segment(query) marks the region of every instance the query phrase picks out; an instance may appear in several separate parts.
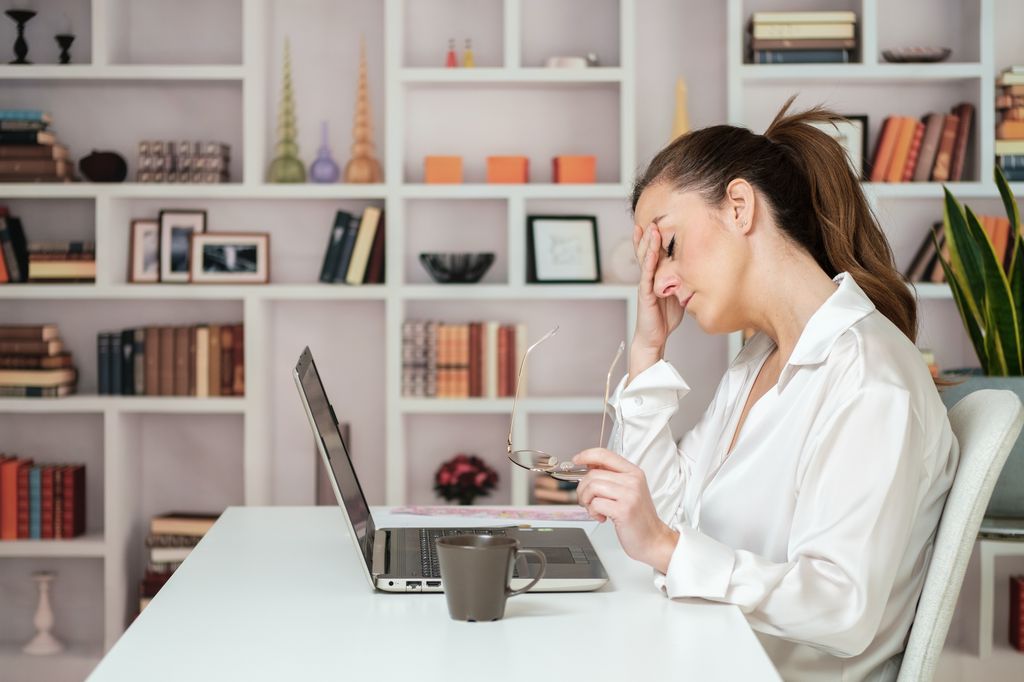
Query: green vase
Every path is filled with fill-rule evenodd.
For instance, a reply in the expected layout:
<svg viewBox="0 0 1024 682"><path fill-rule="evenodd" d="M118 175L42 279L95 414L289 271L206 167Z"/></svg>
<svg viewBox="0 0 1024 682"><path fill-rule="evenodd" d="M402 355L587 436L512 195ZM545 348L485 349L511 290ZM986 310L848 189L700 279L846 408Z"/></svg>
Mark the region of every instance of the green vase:
<svg viewBox="0 0 1024 682"><path fill-rule="evenodd" d="M275 156L267 170L267 181L274 183L301 183L306 181L305 165L299 157L299 149L296 141L297 127L290 67L290 45L286 37L284 48L282 93L278 116L277 135L278 141L275 146Z"/></svg>

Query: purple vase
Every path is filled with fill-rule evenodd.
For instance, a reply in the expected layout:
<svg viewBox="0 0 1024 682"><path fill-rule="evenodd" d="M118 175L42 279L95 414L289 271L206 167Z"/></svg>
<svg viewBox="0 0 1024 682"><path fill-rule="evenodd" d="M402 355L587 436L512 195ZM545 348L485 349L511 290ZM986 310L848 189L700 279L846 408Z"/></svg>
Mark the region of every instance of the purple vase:
<svg viewBox="0 0 1024 682"><path fill-rule="evenodd" d="M327 121L321 122L321 143L318 149L316 159L310 164L309 173L311 181L317 183L332 183L337 181L340 175L340 170L338 164L332 159L328 143L328 130Z"/></svg>

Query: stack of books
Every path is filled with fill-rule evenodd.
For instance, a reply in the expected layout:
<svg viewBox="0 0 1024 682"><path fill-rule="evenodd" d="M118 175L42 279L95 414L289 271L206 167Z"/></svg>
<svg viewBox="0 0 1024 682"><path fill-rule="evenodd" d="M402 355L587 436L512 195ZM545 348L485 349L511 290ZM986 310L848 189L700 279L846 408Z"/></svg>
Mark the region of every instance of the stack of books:
<svg viewBox="0 0 1024 682"><path fill-rule="evenodd" d="M749 25L749 62L759 64L836 63L855 62L857 49L856 14L851 11L779 11L779 12L754 12Z"/></svg>
<svg viewBox="0 0 1024 682"><path fill-rule="evenodd" d="M136 180L141 183L199 183L212 184L230 182L230 146L219 142L215 142L144 140L138 144L138 163Z"/></svg>
<svg viewBox="0 0 1024 682"><path fill-rule="evenodd" d="M76 391L77 373L71 354L65 351L57 325L53 324L38 325L0 325L0 397L57 397L69 395Z"/></svg>
<svg viewBox="0 0 1024 682"><path fill-rule="evenodd" d="M95 282L96 271L95 248L94 242L76 241L66 242L30 242L27 247L28 257L28 282L54 282L65 283L80 282L90 283Z"/></svg>
<svg viewBox="0 0 1024 682"><path fill-rule="evenodd" d="M1024 181L1024 66L1011 66L1002 71L996 81L997 90L996 95L997 123L995 149L997 161L1009 181Z"/></svg>
<svg viewBox="0 0 1024 682"><path fill-rule="evenodd" d="M61 182L74 180L73 165L69 159L67 148L58 143L55 133L48 129L52 122L50 115L40 110L26 109L0 109L0 182Z"/></svg>
<svg viewBox="0 0 1024 682"><path fill-rule="evenodd" d="M193 326L136 328L119 331L104 331L97 335L98 388L100 395L194 396L199 397L224 396L243 396L245 391L244 354L244 324L202 324Z"/></svg>
<svg viewBox="0 0 1024 682"><path fill-rule="evenodd" d="M379 207L369 206L358 216L343 210L337 211L330 234L321 269L319 281L326 283L344 283L352 285L385 283L385 229L383 212Z"/></svg>
<svg viewBox="0 0 1024 682"><path fill-rule="evenodd" d="M578 482L573 481L562 481L546 475L538 475L534 477L533 504L578 504L577 489Z"/></svg>
<svg viewBox="0 0 1024 682"><path fill-rule="evenodd" d="M463 398L478 397L493 398L514 396L518 371L527 344L525 324L501 324L495 321L449 324L433 321L406 321L403 325L402 352L402 395L410 397ZM525 375L519 396L526 396Z"/></svg>
<svg viewBox="0 0 1024 682"><path fill-rule="evenodd" d="M870 181L895 183L913 181L957 182L964 179L975 109L972 103L962 102L952 107L950 113L928 113L923 119L907 116L889 116L884 121L871 164Z"/></svg>
<svg viewBox="0 0 1024 682"><path fill-rule="evenodd" d="M142 611L199 542L217 519L219 515L184 512L173 512L151 518L149 533L145 541L147 556L147 565L144 576L139 586L139 611Z"/></svg>
<svg viewBox="0 0 1024 682"><path fill-rule="evenodd" d="M85 464L61 464L51 465L35 464L32 458L21 458L0 454L0 540L45 539L65 539L82 535L85 531Z"/></svg>
<svg viewBox="0 0 1024 682"><path fill-rule="evenodd" d="M938 253L936 249L936 240L944 259L948 261L950 257L949 248L945 241L945 233L942 222L936 222L921 242L918 250L904 274L910 282L939 283L946 282L945 273L938 259ZM997 259L1007 272L1012 252L1013 244L1009 219L1005 216L977 215L978 220L991 241Z"/></svg>

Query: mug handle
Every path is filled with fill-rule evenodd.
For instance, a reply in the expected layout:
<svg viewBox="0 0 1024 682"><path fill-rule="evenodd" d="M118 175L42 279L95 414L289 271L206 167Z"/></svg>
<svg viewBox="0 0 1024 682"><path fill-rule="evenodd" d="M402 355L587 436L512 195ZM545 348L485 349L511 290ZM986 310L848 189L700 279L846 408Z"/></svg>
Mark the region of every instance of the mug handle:
<svg viewBox="0 0 1024 682"><path fill-rule="evenodd" d="M532 549L516 549L516 559L523 554L531 554L537 557L540 561L540 570L538 576L523 588L516 590L507 590L507 597L517 596L530 590L542 579L546 569L546 556L540 551Z"/></svg>

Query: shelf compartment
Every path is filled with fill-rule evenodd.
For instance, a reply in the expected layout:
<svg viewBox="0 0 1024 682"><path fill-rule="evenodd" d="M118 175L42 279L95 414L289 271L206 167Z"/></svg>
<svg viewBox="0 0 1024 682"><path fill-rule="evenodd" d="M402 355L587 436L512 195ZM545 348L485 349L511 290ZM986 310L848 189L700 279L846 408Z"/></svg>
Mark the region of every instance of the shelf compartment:
<svg viewBox="0 0 1024 682"><path fill-rule="evenodd" d="M473 287L508 283L509 277L506 202L481 200L465 201L458 203L416 200L405 203L405 255L404 282L413 285L436 284L418 258L421 252L490 252L495 254L495 260L478 284L448 285L469 293Z"/></svg>
<svg viewBox="0 0 1024 682"><path fill-rule="evenodd" d="M452 71L461 70L466 38L471 40L476 68L490 68L504 66L504 29L503 24L504 0L402 0L402 64L407 67L431 67L444 68L450 40L454 40L454 48L459 66Z"/></svg>
<svg viewBox="0 0 1024 682"><path fill-rule="evenodd" d="M104 58L107 63L128 65L242 64L243 0L222 0L214 3L201 0L179 0L171 4L160 0L108 0L104 4L105 13L100 19L111 42L98 47L105 50ZM182 36L188 36L187 49L183 49Z"/></svg>
<svg viewBox="0 0 1024 682"><path fill-rule="evenodd" d="M16 24L5 16L0 27L0 41L3 63L0 70L15 70L86 65L92 61L93 47L92 25L94 9L92 1L72 0L46 0L46 2L7 2L4 9L17 8L36 10L37 14L25 26L25 37L28 47L26 58L31 64L6 66L14 56L12 46L16 38ZM74 34L74 40L69 50L71 64L59 66L60 49L54 38L55 34Z"/></svg>
<svg viewBox="0 0 1024 682"><path fill-rule="evenodd" d="M602 67L621 65L620 40L620 0L521 0L520 41L521 64L526 67L543 67L550 56L575 56L584 57L589 53L596 53Z"/></svg>
<svg viewBox="0 0 1024 682"><path fill-rule="evenodd" d="M486 157L490 155L520 155L529 158L531 182L550 183L552 178L552 158L559 155L594 155L597 161L596 179L598 183L622 183L620 163L620 88L617 84L599 83L551 84L533 85L522 83L513 87L482 84L452 84L427 88L411 88L405 93L403 114L406 120L404 176L406 182L422 183L424 158L429 155L457 155L463 158L463 178L466 185L486 181ZM481 118L486 118L488 125L481 125Z"/></svg>
<svg viewBox="0 0 1024 682"><path fill-rule="evenodd" d="M17 676L11 678L12 681L21 680L46 680L50 682L59 682L86 679L98 664L104 653L101 644L81 645L73 642L61 653L49 656L34 656L23 653L21 649L23 642L13 643L0 643L0 669L7 671L17 671Z"/></svg>
<svg viewBox="0 0 1024 682"><path fill-rule="evenodd" d="M877 22L878 62L883 63L882 50L915 46L939 46L952 48L952 53L945 64L955 66L961 63L977 62L981 59L980 38L981 13L980 2L964 2L960 0L902 0L898 2L877 2Z"/></svg>
<svg viewBox="0 0 1024 682"><path fill-rule="evenodd" d="M464 415L405 415L404 422L406 448L407 504L449 504L433 491L434 474L443 463L459 453L476 454L498 474L497 487L487 495L476 498L474 504L489 505L506 505L511 503L511 471L514 466L505 456L505 444L509 427L508 414L475 414L468 417Z"/></svg>

